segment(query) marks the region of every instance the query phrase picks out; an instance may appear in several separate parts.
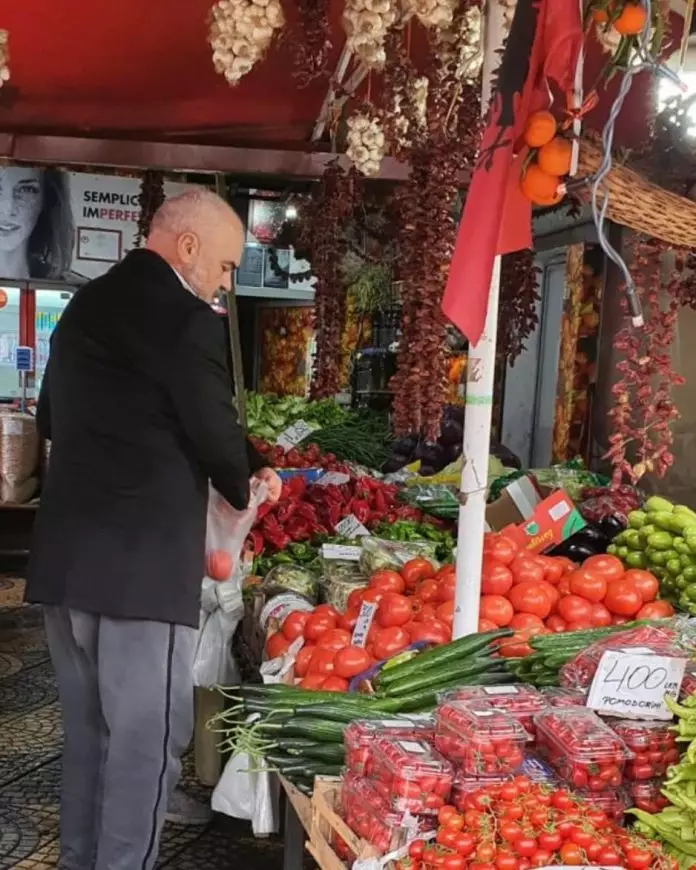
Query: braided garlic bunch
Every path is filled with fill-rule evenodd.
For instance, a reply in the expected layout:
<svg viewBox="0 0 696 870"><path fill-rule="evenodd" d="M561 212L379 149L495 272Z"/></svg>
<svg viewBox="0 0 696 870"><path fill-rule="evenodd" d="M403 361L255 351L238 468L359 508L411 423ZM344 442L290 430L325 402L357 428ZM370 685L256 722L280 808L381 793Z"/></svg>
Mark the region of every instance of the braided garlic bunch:
<svg viewBox="0 0 696 870"><path fill-rule="evenodd" d="M283 27L284 21L283 11L279 0L220 0L212 8L209 41L213 49L213 61L217 72L224 75L229 84L234 85L260 61L271 44L275 31Z"/></svg>
<svg viewBox="0 0 696 870"><path fill-rule="evenodd" d="M445 29L451 26L453 22L454 13L458 4L456 0L404 0L404 12L408 15L414 15L426 27L440 29Z"/></svg>
<svg viewBox="0 0 696 870"><path fill-rule="evenodd" d="M9 56L9 33L5 30L0 30L0 87L10 79Z"/></svg>
<svg viewBox="0 0 696 870"><path fill-rule="evenodd" d="M346 0L343 13L343 25L347 38L347 45L368 69L383 67L386 60L384 44L388 29L396 22L398 15L398 8L394 0Z"/></svg>
<svg viewBox="0 0 696 870"><path fill-rule="evenodd" d="M363 113L357 113L347 119L347 155L359 172L368 177L378 175L380 168L381 162L386 153L386 138L378 120Z"/></svg>

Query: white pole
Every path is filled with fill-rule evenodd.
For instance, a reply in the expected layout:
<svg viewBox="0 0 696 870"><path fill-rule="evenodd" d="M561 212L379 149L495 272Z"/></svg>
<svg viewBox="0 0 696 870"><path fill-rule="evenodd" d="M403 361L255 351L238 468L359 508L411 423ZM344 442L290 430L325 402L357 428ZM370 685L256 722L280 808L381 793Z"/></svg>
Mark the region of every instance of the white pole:
<svg viewBox="0 0 696 870"><path fill-rule="evenodd" d="M470 346L468 355L463 447L463 465L460 490L462 504L459 510L455 606L453 629L453 639L474 633L478 630L484 528L496 353L496 342L501 260L496 256L492 272L486 321L481 340L474 346ZM487 112L492 86L492 76L499 63L499 51L506 38L501 0L487 0L484 24L484 48L482 102L482 112Z"/></svg>

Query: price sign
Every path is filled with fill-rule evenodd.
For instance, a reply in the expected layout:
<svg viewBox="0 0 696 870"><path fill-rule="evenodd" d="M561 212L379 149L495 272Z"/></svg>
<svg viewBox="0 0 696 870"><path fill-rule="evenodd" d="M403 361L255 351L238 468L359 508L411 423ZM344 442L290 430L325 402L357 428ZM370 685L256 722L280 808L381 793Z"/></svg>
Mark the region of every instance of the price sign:
<svg viewBox="0 0 696 870"><path fill-rule="evenodd" d="M373 602L364 602L363 601L352 637L351 645L362 647L366 646L367 638L378 604Z"/></svg>
<svg viewBox="0 0 696 870"><path fill-rule="evenodd" d="M323 544L322 547L322 557L327 560L335 560L357 562L360 560L363 548L355 546L345 545Z"/></svg>
<svg viewBox="0 0 696 870"><path fill-rule="evenodd" d="M15 349L15 369L20 372L31 372L34 368L34 355L33 348L29 346L17 346Z"/></svg>
<svg viewBox="0 0 696 870"><path fill-rule="evenodd" d="M340 472L328 472L320 477L315 483L315 485L322 486L334 485L339 486L346 484L350 481L350 475Z"/></svg>
<svg viewBox="0 0 696 870"><path fill-rule="evenodd" d="M589 691L586 706L599 712L627 718L668 720L672 718L672 714L665 705L663 698L667 695L677 700L685 669L686 659L667 656L612 650L603 653Z"/></svg>
<svg viewBox="0 0 696 870"><path fill-rule="evenodd" d="M343 519L335 526L335 530L338 534L351 539L359 537L370 536L370 533L366 527L359 522L355 516L351 514Z"/></svg>
<svg viewBox="0 0 696 870"><path fill-rule="evenodd" d="M282 432L277 439L276 444L284 449L286 452L295 447L306 438L316 429L311 428L304 420L300 420Z"/></svg>

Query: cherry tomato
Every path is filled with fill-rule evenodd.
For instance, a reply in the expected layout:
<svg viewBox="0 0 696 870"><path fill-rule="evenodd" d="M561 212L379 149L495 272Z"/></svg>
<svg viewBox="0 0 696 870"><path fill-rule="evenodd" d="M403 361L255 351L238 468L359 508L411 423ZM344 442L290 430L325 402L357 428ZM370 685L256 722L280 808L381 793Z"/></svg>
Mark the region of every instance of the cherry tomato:
<svg viewBox="0 0 696 870"><path fill-rule="evenodd" d="M517 839L514 845L515 852L522 857L532 857L538 848L536 839L528 836L524 836L518 839Z"/></svg>
<svg viewBox="0 0 696 870"><path fill-rule="evenodd" d="M467 863L465 857L456 853L454 854L445 855L442 865L443 870L465 870Z"/></svg>
<svg viewBox="0 0 696 870"><path fill-rule="evenodd" d="M579 866L585 863L584 855L582 849L573 843L565 843L561 846L560 853L560 857L563 864L571 866Z"/></svg>
<svg viewBox="0 0 696 870"><path fill-rule="evenodd" d="M411 842L409 846L409 856L413 859L417 861L422 860L425 844L423 840L418 839Z"/></svg>
<svg viewBox="0 0 696 870"><path fill-rule="evenodd" d="M476 839L469 833L463 831L457 834L454 847L456 852L466 858L474 852L476 845Z"/></svg>

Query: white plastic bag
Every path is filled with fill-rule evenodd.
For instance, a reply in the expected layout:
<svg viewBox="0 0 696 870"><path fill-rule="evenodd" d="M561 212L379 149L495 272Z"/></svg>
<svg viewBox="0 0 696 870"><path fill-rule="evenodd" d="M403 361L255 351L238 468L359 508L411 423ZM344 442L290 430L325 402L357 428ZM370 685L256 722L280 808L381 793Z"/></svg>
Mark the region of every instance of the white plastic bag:
<svg viewBox="0 0 696 870"><path fill-rule="evenodd" d="M210 689L218 685L229 685L239 681L239 674L231 652L232 637L244 612L242 593L243 576L240 557L245 540L255 520L258 507L267 497L267 489L264 483L253 482L249 507L244 511L235 510L214 490L210 488L206 548L206 573L202 584L201 607L198 643L193 668L194 686Z"/></svg>
<svg viewBox="0 0 696 870"><path fill-rule="evenodd" d="M244 753L239 753L228 760L221 777L212 794L211 805L214 812L223 813L232 817L251 821L254 835L262 836L278 832L278 779L267 770L263 769L259 771L252 770L252 765L248 756Z"/></svg>

